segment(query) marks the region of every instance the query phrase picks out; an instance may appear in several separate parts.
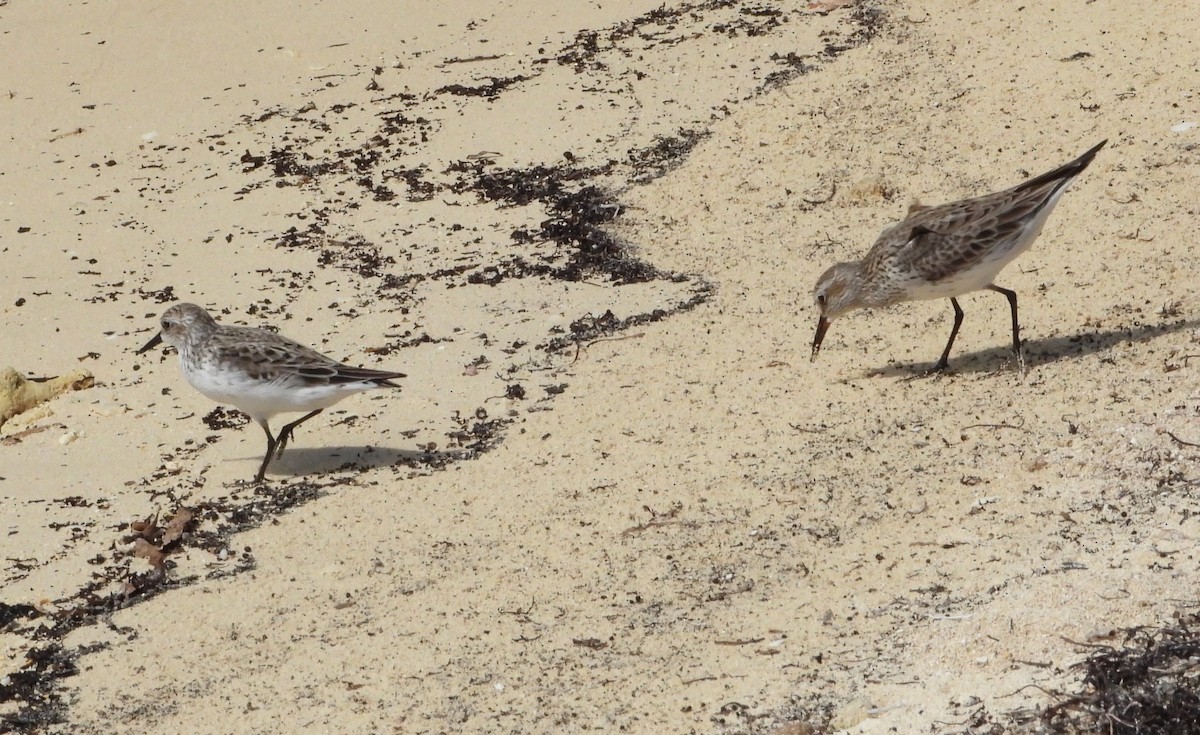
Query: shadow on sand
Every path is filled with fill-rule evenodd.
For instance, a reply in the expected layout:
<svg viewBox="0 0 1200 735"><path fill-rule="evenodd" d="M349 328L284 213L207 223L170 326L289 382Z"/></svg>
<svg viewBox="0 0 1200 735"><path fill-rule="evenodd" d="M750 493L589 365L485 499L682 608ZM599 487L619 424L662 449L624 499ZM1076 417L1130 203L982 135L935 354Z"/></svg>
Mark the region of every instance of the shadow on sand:
<svg viewBox="0 0 1200 735"><path fill-rule="evenodd" d="M281 457L271 462L267 469L267 479L319 475L348 470L364 470L381 467L402 466L415 470L433 470L442 468L446 465L472 456L475 452L469 449L430 452L377 446L326 446L305 447L289 446ZM262 459L260 455L235 459L230 461L246 461L250 475Z"/></svg>
<svg viewBox="0 0 1200 735"><path fill-rule="evenodd" d="M1106 351L1121 343L1147 342L1160 336L1200 327L1200 319L1182 319L1168 323L1146 324L1126 328L1023 341L1022 346L1027 369ZM1007 345L951 356L949 369L944 375L1000 372L1006 367L1013 368L1015 364L1011 348ZM932 361L924 365L892 365L867 371L867 377L893 377L910 378L936 374L927 373L934 366Z"/></svg>

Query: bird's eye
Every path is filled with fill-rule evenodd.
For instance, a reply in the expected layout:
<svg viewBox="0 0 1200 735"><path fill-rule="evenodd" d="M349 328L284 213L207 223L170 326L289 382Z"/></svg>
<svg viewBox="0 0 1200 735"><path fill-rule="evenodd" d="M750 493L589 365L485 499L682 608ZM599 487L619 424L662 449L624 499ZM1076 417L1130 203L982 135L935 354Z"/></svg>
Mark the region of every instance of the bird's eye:
<svg viewBox="0 0 1200 735"><path fill-rule="evenodd" d="M816 298L817 303L822 306L825 305L827 298L825 293L819 293Z"/></svg>
<svg viewBox="0 0 1200 735"><path fill-rule="evenodd" d="M161 322L161 326L162 330L167 331L171 326L171 320L163 318Z"/></svg>

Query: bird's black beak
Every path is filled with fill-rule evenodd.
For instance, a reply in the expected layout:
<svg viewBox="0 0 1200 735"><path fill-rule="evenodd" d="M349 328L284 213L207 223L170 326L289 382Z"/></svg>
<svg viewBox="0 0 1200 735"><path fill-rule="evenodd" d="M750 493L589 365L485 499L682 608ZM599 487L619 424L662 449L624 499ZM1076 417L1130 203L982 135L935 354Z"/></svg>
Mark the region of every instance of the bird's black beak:
<svg viewBox="0 0 1200 735"><path fill-rule="evenodd" d="M818 322L813 342L810 362L814 362L817 357L820 347L830 323L830 322L825 316L821 316Z"/></svg>
<svg viewBox="0 0 1200 735"><path fill-rule="evenodd" d="M162 343L163 341L161 332L158 333L147 343L143 347L136 351L136 354L142 354Z"/></svg>

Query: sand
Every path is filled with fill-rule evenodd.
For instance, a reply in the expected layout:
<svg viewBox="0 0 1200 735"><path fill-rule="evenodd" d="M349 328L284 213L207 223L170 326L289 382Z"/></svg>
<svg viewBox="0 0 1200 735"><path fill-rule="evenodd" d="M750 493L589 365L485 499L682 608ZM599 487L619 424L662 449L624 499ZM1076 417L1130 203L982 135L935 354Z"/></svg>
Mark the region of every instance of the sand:
<svg viewBox="0 0 1200 735"><path fill-rule="evenodd" d="M45 2L0 2L0 30L13 70L0 93L0 305L5 325L0 363L33 377L91 371L95 385L58 396L0 429L0 497L4 510L0 683L25 697L0 702L6 728L62 733L701 732L961 732L968 724L1051 703L1046 691L1078 687L1072 665L1123 626L1162 624L1195 605L1200 500L1195 491L1197 258L1191 245L1198 168L1194 9L1187 2L931 3L668 6L632 0L549 9L542 3L175 4ZM932 204L998 189L1066 162L1104 138L1110 142L1062 200L1037 244L999 279L1020 294L1027 371L1010 361L1007 302L992 292L969 296L949 376L913 379L937 359L949 328L949 304L929 301L839 319L811 364L812 284L830 263L856 257L916 199ZM271 324L341 360L408 373L402 391L358 396L304 425L261 489L247 484L266 444L258 428L212 406L181 380L173 353L134 354L174 300L203 303L227 323ZM595 232L591 257L547 240L548 227L581 219L552 205L587 184L601 193L569 200L628 247L618 254ZM185 507L201 511L160 564L137 554L133 523ZM551 184L524 201L506 171Z"/></svg>

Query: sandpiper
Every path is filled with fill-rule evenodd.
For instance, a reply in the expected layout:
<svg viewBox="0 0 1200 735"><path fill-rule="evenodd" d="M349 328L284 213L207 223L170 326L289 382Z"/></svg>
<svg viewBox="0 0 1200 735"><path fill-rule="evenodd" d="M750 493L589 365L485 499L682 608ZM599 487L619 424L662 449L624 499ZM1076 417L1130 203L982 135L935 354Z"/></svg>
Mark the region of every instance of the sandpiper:
<svg viewBox="0 0 1200 735"><path fill-rule="evenodd" d="M1016 292L993 284L1000 271L1029 247L1039 235L1051 211L1076 176L1086 169L1106 141L1102 141L1078 158L1058 168L1002 191L933 207L914 206L905 220L884 230L863 260L834 264L818 280L813 293L820 315L813 342L811 360L815 360L831 320L858 308L883 308L904 301L949 298L954 310L954 321L945 349L932 371L942 371L949 367L948 358L964 316L956 297L983 288L1003 294L1009 302L1012 319L1013 351L1020 365L1022 361Z"/></svg>
<svg viewBox="0 0 1200 735"><path fill-rule="evenodd" d="M350 395L375 388L399 388L392 380L405 377L403 373L376 370L345 365L295 341L265 329L221 325L202 307L187 302L170 306L160 317L161 331L136 353L141 354L164 342L178 349L183 376L191 386L217 403L231 405L245 413L265 430L268 442L267 450L254 481L261 482L272 457L280 456L297 426ZM277 414L307 412L303 417L284 426L277 436L273 436L268 421Z"/></svg>

